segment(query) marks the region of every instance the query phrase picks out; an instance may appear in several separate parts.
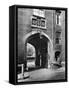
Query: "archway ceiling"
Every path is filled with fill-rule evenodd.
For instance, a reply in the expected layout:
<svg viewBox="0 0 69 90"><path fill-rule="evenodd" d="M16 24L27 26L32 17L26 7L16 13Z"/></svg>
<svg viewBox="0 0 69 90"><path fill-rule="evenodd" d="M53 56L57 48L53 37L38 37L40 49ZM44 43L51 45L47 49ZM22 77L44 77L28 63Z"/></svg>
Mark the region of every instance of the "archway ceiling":
<svg viewBox="0 0 69 90"><path fill-rule="evenodd" d="M41 44L43 47L45 47L46 43L47 45L48 39L44 36L42 35L41 37L39 34L35 34L35 35L30 36L28 40L28 43L32 44L35 48L39 48Z"/></svg>

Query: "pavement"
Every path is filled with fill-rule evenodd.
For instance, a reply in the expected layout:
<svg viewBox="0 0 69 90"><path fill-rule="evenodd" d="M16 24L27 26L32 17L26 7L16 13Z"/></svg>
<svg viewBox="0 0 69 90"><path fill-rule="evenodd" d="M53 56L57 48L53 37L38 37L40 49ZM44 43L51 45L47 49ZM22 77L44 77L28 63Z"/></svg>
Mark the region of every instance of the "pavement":
<svg viewBox="0 0 69 90"><path fill-rule="evenodd" d="M48 69L44 68L31 71L27 72L24 72L24 77L26 77L28 78L24 78L17 81L19 82L23 82L30 81L35 81L48 80L56 80L65 79L65 69L66 68L62 67L58 69Z"/></svg>

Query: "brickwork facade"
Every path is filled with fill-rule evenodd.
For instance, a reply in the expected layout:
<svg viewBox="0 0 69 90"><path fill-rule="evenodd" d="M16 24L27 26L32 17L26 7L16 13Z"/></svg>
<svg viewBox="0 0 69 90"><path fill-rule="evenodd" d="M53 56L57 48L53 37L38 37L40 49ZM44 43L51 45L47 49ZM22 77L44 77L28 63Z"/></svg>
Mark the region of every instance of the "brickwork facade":
<svg viewBox="0 0 69 90"><path fill-rule="evenodd" d="M61 56L62 60L65 60L65 12L63 11L62 10L60 15L61 17L60 23L61 21L61 25L57 25L56 22L56 15L55 10L44 10L44 17L43 17L36 15L33 14L34 10L33 9L29 9L25 8L25 9L20 8L19 10L18 8L18 63L22 64L23 63L25 62L26 58L26 43L28 38L32 35L39 33L40 35L44 35L48 40L49 41L48 45L47 49L48 47L48 67L51 65L49 64L56 60L55 57L55 53L56 51L60 51L62 53ZM32 22L35 24L36 24L36 21L32 21L32 17L35 19L38 18L36 19L41 19L43 21L44 19L45 23L46 28L45 26L45 28L40 26L40 24L39 26L32 26ZM61 45L60 43L58 44L55 43L58 42L57 37L60 35L56 35L56 32L61 33ZM45 25L44 24L44 21L43 23L41 25ZM40 23L39 21L38 25L39 23Z"/></svg>

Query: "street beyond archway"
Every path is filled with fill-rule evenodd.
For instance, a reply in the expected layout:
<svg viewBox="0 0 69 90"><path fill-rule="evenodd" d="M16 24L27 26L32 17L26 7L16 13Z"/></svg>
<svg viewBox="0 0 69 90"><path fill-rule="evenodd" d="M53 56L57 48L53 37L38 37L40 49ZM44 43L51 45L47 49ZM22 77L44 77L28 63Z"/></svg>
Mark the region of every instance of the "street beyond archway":
<svg viewBox="0 0 69 90"><path fill-rule="evenodd" d="M65 68L63 67L56 70L57 69L47 69L45 68L32 71L28 72L26 72L25 71L24 76L29 75L29 77L22 80L23 79L17 81L20 82L31 81L35 81L48 80L56 80L65 79Z"/></svg>

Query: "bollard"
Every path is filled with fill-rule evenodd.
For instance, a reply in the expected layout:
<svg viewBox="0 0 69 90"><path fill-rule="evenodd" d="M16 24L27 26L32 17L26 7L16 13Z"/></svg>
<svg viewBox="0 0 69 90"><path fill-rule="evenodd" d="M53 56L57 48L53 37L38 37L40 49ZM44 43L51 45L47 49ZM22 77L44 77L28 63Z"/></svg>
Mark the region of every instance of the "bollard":
<svg viewBox="0 0 69 90"><path fill-rule="evenodd" d="M22 64L22 70L21 68L22 78L24 78L24 64Z"/></svg>

